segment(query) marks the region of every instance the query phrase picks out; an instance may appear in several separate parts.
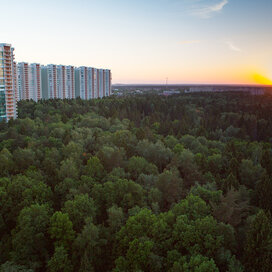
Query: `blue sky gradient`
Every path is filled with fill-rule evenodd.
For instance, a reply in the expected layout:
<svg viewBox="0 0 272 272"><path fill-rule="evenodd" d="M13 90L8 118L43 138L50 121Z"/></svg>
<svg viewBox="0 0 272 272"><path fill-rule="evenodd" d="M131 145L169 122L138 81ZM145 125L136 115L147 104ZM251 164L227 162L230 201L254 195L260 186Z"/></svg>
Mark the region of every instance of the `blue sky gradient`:
<svg viewBox="0 0 272 272"><path fill-rule="evenodd" d="M166 0L79 0L75 1L69 0L13 0L12 2L0 0L1 12L0 21L1 27L1 42L11 43L15 47L16 61L38 62L44 64L52 63L79 66L83 65L113 69L113 83L163 83L168 76L170 83L254 83L257 74L272 80L272 37L271 33L272 21L272 0Z"/></svg>

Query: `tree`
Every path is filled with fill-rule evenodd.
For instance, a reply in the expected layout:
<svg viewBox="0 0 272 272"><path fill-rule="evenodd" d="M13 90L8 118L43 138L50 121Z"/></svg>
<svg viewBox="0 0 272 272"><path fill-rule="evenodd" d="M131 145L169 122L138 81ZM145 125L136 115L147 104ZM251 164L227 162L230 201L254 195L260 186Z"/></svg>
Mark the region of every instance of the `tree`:
<svg viewBox="0 0 272 272"><path fill-rule="evenodd" d="M191 220L195 220L199 218L202 218L206 216L210 213L210 207L206 204L204 200L197 196L191 194L186 197L186 199L182 200L172 208L172 211L176 217L181 215L185 215Z"/></svg>
<svg viewBox="0 0 272 272"><path fill-rule="evenodd" d="M184 146L182 144L178 143L174 146L173 151L175 154L181 154L184 150Z"/></svg>
<svg viewBox="0 0 272 272"><path fill-rule="evenodd" d="M3 264L0 267L0 272L34 272L34 270L26 268L25 266L15 264L12 262L7 262Z"/></svg>
<svg viewBox="0 0 272 272"><path fill-rule="evenodd" d="M30 268L34 270L38 270L45 266L48 259L49 241L47 237L47 231L49 224L50 215L50 211L47 205L34 204L29 207L25 207L20 213L17 220L17 225L12 235L12 243L13 247L12 258L17 264L25 265Z"/></svg>
<svg viewBox="0 0 272 272"><path fill-rule="evenodd" d="M13 170L14 166L13 158L11 153L10 153L8 149L4 148L3 148L0 153L0 162L1 160L0 169L0 176L7 176L9 172Z"/></svg>
<svg viewBox="0 0 272 272"><path fill-rule="evenodd" d="M134 151L137 141L136 136L129 130L122 130L120 129L113 134L113 142L116 146L124 148L126 152L128 155L129 156L134 153Z"/></svg>
<svg viewBox="0 0 272 272"><path fill-rule="evenodd" d="M60 247L56 247L55 250L54 254L50 260L49 261L47 266L49 272L72 272L73 270L72 264L69 258L67 251L63 246L58 246Z"/></svg>
<svg viewBox="0 0 272 272"><path fill-rule="evenodd" d="M212 202L217 204L220 202L222 194L222 191L216 190L216 184L214 183L208 183L202 186L201 186L198 184L191 188L190 193L193 195L198 196L206 202L207 204Z"/></svg>
<svg viewBox="0 0 272 272"><path fill-rule="evenodd" d="M264 211L261 210L256 216L251 224L247 234L245 249L244 258L246 264L246 268L248 272L254 271L267 272L271 271L272 249L272 236L271 215L267 216Z"/></svg>
<svg viewBox="0 0 272 272"><path fill-rule="evenodd" d="M79 165L80 165L81 161L80 159L83 154L83 148L81 144L77 143L73 142L75 141L70 141L68 145L63 148L63 154L66 159L71 158Z"/></svg>
<svg viewBox="0 0 272 272"><path fill-rule="evenodd" d="M119 149L119 148L106 145L105 145L103 146L102 146L97 154L97 156L100 160L107 171L111 171L113 168L117 167L121 167L123 162L124 154L124 149L122 148Z"/></svg>
<svg viewBox="0 0 272 272"><path fill-rule="evenodd" d="M232 158L230 161L229 166L229 173L232 173L234 177L238 179L239 177L239 163L237 159L236 158Z"/></svg>
<svg viewBox="0 0 272 272"><path fill-rule="evenodd" d="M63 180L66 178L77 179L79 175L78 167L77 166L73 159L69 158L61 162L61 166L59 172L59 177L62 181Z"/></svg>
<svg viewBox="0 0 272 272"><path fill-rule="evenodd" d="M236 177L233 173L230 173L227 177L223 182L223 187L222 185L224 192L227 192L233 188L237 190L238 190L239 187L239 183Z"/></svg>
<svg viewBox="0 0 272 272"><path fill-rule="evenodd" d="M257 183L256 188L256 193L258 201L259 207L267 211L268 211L272 212L272 178L268 178L270 177L268 175L264 175L261 180Z"/></svg>
<svg viewBox="0 0 272 272"><path fill-rule="evenodd" d="M261 160L261 164L264 169L266 169L267 173L267 174L271 176L272 174L272 161L271 150L267 149L263 151L263 154Z"/></svg>
<svg viewBox="0 0 272 272"><path fill-rule="evenodd" d="M258 164L254 165L252 160L247 160L243 159L239 167L239 175L241 180L241 184L245 185L253 190L256 184L261 178L265 173L265 170L260 166L262 165Z"/></svg>
<svg viewBox="0 0 272 272"><path fill-rule="evenodd" d="M200 180L200 176L197 165L194 158L194 154L189 150L188 149L184 149L184 150L174 157L173 158L170 165L173 167L175 167L179 170L181 178L182 178L184 182L183 183L185 188L189 189L191 186L195 184L195 182Z"/></svg>
<svg viewBox="0 0 272 272"><path fill-rule="evenodd" d="M72 221L74 230L79 233L83 227L85 223L86 219L90 218L93 220L95 219L96 211L96 210L93 199L91 198L86 194L82 195L76 195L73 200L69 200L64 203L64 207L62 210L63 212L68 214L70 220Z"/></svg>
<svg viewBox="0 0 272 272"><path fill-rule="evenodd" d="M215 155L208 156L207 161L207 165L208 171L214 174L220 174L223 168L223 164L222 155L220 154L213 154Z"/></svg>
<svg viewBox="0 0 272 272"><path fill-rule="evenodd" d="M213 258L216 256L218 250L222 247L223 243L223 236L219 232L219 228L217 223L215 219L211 216L207 216L203 218L199 218L195 220L189 220L186 215L181 215L177 217L176 222L174 226L172 237L172 243L175 249L182 252L189 252L191 255L200 254Z"/></svg>
<svg viewBox="0 0 272 272"><path fill-rule="evenodd" d="M108 216L108 221L107 219L110 228L113 233L116 233L122 226L125 220L124 215L122 208L118 207L115 205L113 206L107 210Z"/></svg>
<svg viewBox="0 0 272 272"><path fill-rule="evenodd" d="M54 213L50 219L50 223L49 232L51 239L53 239L54 243L56 247L62 246L67 249L69 249L74 239L74 234L73 225L69 218L68 214L57 211L57 212Z"/></svg>
<svg viewBox="0 0 272 272"><path fill-rule="evenodd" d="M133 241L129 243L129 248L126 254L125 258L122 256L118 258L115 262L116 266L114 270L112 270L116 272L127 271L147 271L150 264L149 264L152 251L154 244L153 242L145 239L134 239Z"/></svg>
<svg viewBox="0 0 272 272"><path fill-rule="evenodd" d="M35 154L32 150L27 148L25 149L24 149L19 148L15 150L13 154L13 158L16 166L19 172L21 172L31 166L35 164Z"/></svg>
<svg viewBox="0 0 272 272"><path fill-rule="evenodd" d="M248 195L245 199L244 195L245 193L242 188L238 191L231 189L225 196L221 196L221 200L219 204L211 203L213 208L213 216L218 220L227 224L229 224L235 227L239 226L246 217L247 217L250 210L249 201L249 197Z"/></svg>
<svg viewBox="0 0 272 272"><path fill-rule="evenodd" d="M183 180L179 177L179 173L174 168L172 171L166 170L161 174L158 176L158 180L156 182L156 187L161 191L162 195L162 210L166 210L169 209L172 204L176 203L181 199L182 195L182 188Z"/></svg>
<svg viewBox="0 0 272 272"><path fill-rule="evenodd" d="M153 163L158 167L159 171L163 171L161 170L169 163L172 156L172 153L170 149L165 147L163 143L160 141L158 141L154 144L146 140L144 140L139 142L136 148L137 153L151 163Z"/></svg>
<svg viewBox="0 0 272 272"><path fill-rule="evenodd" d="M142 187L138 184L130 180L123 179L119 179L113 182L109 181L102 185L98 184L95 184L92 190L91 195L100 211L100 215L98 217L102 216L103 217L106 213L106 209L110 208L114 204L124 209L124 211L129 211L127 210L136 206L142 207L144 204L144 191Z"/></svg>
<svg viewBox="0 0 272 272"><path fill-rule="evenodd" d="M180 260L176 262L175 261L171 270L170 268L170 272L219 272L219 270L216 265L213 259L210 259L201 255L193 255L195 256L188 257L184 257L180 258Z"/></svg>
<svg viewBox="0 0 272 272"><path fill-rule="evenodd" d="M2 193L0 208L0 211L4 221L9 228L15 227L16 219L21 211L24 207L29 206L33 204L47 204L51 206L52 195L52 191L46 184L41 181L37 181L27 177L23 175L18 175L11 178L12 179L4 178L0 179L0 186Z"/></svg>
<svg viewBox="0 0 272 272"><path fill-rule="evenodd" d="M88 219L81 233L77 237L74 242L73 249L74 254L73 259L76 266L76 270L81 272L88 271L103 271L99 269L100 262L107 263L107 260L101 260L101 247L105 245L107 241L100 239L100 232L99 228L92 223L90 219Z"/></svg>
<svg viewBox="0 0 272 272"><path fill-rule="evenodd" d="M144 158L138 156L134 156L130 158L127 164L127 170L130 174L132 179L135 180L139 177L140 174L154 174L154 175L158 174L158 170L156 166L156 165L147 162Z"/></svg>
<svg viewBox="0 0 272 272"><path fill-rule="evenodd" d="M92 177L93 178L97 181L101 181L105 175L105 170L103 166L98 157L94 156L89 159L85 169L85 171L87 175Z"/></svg>
<svg viewBox="0 0 272 272"><path fill-rule="evenodd" d="M116 235L116 241L115 248L116 256L125 256L126 253L129 248L129 244L135 239L138 239L142 237L152 237L152 234L154 230L154 225L156 221L156 216L146 209L142 209L140 212L133 216L129 217L126 223Z"/></svg>
<svg viewBox="0 0 272 272"><path fill-rule="evenodd" d="M180 145L178 139L172 135L167 135L169 136L165 137L164 142L167 147L171 149L173 149L178 145ZM174 152L176 153L175 150Z"/></svg>

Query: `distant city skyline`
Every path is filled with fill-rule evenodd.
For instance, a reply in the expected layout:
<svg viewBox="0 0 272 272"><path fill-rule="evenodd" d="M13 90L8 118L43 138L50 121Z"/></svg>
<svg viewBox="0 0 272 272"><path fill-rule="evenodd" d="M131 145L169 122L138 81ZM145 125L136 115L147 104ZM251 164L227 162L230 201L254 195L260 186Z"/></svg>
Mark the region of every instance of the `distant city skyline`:
<svg viewBox="0 0 272 272"><path fill-rule="evenodd" d="M49 64L53 63L65 65L103 67L111 69L113 76L113 84L119 83L128 84L164 84L167 76L170 84L263 84L272 85L272 35L270 35L272 24L271 14L272 10L272 0L251 1L245 0L144 0L133 1L117 0L113 1L109 0L54 0L27 0L23 1L15 0L8 2L0 0L1 8L0 22L3 27L1 31L1 42L11 43L15 50L15 61L23 62Z"/></svg>

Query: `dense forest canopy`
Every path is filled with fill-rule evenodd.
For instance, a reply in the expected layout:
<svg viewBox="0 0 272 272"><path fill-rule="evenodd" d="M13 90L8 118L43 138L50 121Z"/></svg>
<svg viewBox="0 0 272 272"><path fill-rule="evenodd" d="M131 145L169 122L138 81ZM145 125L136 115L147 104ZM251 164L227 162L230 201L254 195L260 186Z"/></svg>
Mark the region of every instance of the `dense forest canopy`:
<svg viewBox="0 0 272 272"><path fill-rule="evenodd" d="M171 96L146 95L115 97L85 101L79 99L71 100L20 101L18 107L19 119L0 124L0 271L140 271L201 272L224 271L232 272L253 271L272 271L272 95L255 96L241 93L202 93Z"/></svg>

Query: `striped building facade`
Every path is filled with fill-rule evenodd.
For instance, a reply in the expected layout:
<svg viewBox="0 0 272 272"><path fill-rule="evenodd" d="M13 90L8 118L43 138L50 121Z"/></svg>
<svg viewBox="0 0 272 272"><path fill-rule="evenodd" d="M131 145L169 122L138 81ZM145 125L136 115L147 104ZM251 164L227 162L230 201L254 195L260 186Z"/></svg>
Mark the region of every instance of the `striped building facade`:
<svg viewBox="0 0 272 272"><path fill-rule="evenodd" d="M41 69L40 64L34 63L30 64L23 62L17 64L17 80L18 86L19 100L29 100L31 99L37 102L38 100L42 99L41 80Z"/></svg>
<svg viewBox="0 0 272 272"><path fill-rule="evenodd" d="M2 43L0 45L0 121L4 120L8 121L17 117L17 98L18 100L16 73L16 65L14 59L14 48L10 44Z"/></svg>
<svg viewBox="0 0 272 272"><path fill-rule="evenodd" d="M50 64L45 66L37 63L33 63L29 64L25 62L16 63L14 59L14 49L10 44L0 43L0 121L14 119L17 117L17 101L22 100L31 100L38 101L42 99L74 99L78 97L85 100L105 97L111 95L111 71L106 69L98 69L91 67L79 67Z"/></svg>
<svg viewBox="0 0 272 272"><path fill-rule="evenodd" d="M82 99L88 100L89 99L100 98L111 95L111 72L110 70L98 69L90 67L80 67L76 69L75 77L76 87L76 95Z"/></svg>

